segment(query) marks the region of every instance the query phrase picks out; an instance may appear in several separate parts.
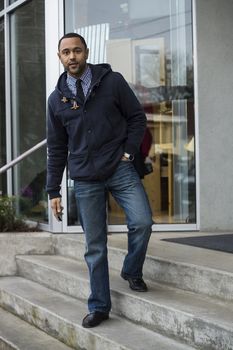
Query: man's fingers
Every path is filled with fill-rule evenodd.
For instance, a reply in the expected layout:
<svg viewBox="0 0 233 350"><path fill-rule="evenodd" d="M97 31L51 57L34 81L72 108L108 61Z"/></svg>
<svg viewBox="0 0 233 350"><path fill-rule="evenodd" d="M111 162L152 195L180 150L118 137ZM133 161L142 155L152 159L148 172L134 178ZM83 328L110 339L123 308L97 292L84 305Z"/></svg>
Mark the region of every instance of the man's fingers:
<svg viewBox="0 0 233 350"><path fill-rule="evenodd" d="M51 206L53 213L55 216L62 211L61 202L60 196L59 198L53 198L51 201Z"/></svg>

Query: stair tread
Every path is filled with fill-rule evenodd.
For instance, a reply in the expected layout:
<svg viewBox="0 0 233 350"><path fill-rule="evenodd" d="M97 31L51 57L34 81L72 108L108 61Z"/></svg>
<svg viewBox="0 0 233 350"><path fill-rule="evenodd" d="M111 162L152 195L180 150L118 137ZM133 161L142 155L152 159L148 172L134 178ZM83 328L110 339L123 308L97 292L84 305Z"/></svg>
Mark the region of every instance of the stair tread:
<svg viewBox="0 0 233 350"><path fill-rule="evenodd" d="M151 237L149 244L144 266L144 277L154 281L159 281L178 288L223 300L229 301L233 301L233 263L232 254L208 250L200 248L192 247L161 241L165 236L157 233ZM53 235L53 240L55 254L82 261L85 250L85 242L84 235L70 234L62 234L60 235ZM109 267L121 270L122 262L127 252L127 235L125 234L115 234L108 236L108 245Z"/></svg>
<svg viewBox="0 0 233 350"><path fill-rule="evenodd" d="M156 260L166 261L190 266L194 265L198 268L207 270L209 269L233 275L233 271L232 254L220 251L212 250L164 241L161 239L165 238L164 233L156 233L151 236L148 247L147 256ZM113 250L117 250L127 253L127 233L118 233L116 234L112 234L108 236L108 247L109 251ZM85 245L85 239L84 235L69 233L71 234L58 235L54 234L53 237L54 242L72 243L70 245L80 244ZM191 235L184 232L180 233L176 232L177 233L166 233L166 238L173 237L185 237ZM202 235L199 232L198 235Z"/></svg>
<svg viewBox="0 0 233 350"><path fill-rule="evenodd" d="M157 349L164 350L172 349L177 350L188 350L194 349L187 345L185 345L144 328L140 325L136 325L126 320L112 314L109 321L103 323L99 326L90 330L82 328L81 324L83 316L87 313L86 305L79 300L55 291L51 290L46 287L34 282L25 279L21 277L2 277L0 280L0 302L3 303L4 295L10 295L17 299L22 299L35 307L48 310L51 315L56 315L60 320L62 319L66 322L74 324L83 332L90 332L99 337L107 338L112 342L120 344L119 349L124 349L141 350L142 348L147 349L154 349L155 344Z"/></svg>
<svg viewBox="0 0 233 350"><path fill-rule="evenodd" d="M143 300L160 306L162 305L174 310L178 310L195 317L224 327L228 329L232 330L233 310L233 303L214 299L207 296L195 294L194 292L185 291L160 283L148 281L149 291L146 293L136 293L128 288L128 282L119 277L119 273L111 269L110 274L110 281L111 289L118 292L123 293L139 300ZM82 280L88 281L88 274L85 262L60 256L31 256L18 256L17 259L23 261L34 263L36 269L40 265L40 268L51 269L60 273L77 281L77 285Z"/></svg>
<svg viewBox="0 0 233 350"><path fill-rule="evenodd" d="M54 349L59 350L67 350L72 349L56 339L48 335L44 332L31 325L10 313L1 308L0 309L0 345L2 341L3 343L8 345L8 349L23 350L50 350Z"/></svg>

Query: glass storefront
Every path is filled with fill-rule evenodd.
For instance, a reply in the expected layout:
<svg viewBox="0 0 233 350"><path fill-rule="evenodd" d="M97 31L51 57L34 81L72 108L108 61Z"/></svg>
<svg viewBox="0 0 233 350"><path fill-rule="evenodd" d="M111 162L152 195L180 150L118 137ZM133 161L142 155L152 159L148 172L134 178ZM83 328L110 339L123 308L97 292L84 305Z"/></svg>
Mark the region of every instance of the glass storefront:
<svg viewBox="0 0 233 350"><path fill-rule="evenodd" d="M65 32L76 32L84 36L90 49L89 62L94 64L106 62L110 63L113 69L122 73L128 82L143 106L147 117L147 128L141 148L145 161L153 166L153 172L147 175L143 180L152 208L154 221L158 224L180 224L196 222L195 167L194 98L193 63L192 12L192 0L146 0L142 3L138 0L127 0L123 2L110 0L90 0L85 2L81 0L73 1L67 0L65 4ZM114 225L125 224L124 214L109 194L108 207L108 223ZM68 179L68 225L75 225L79 223L75 205L72 180Z"/></svg>
<svg viewBox="0 0 233 350"><path fill-rule="evenodd" d="M12 118L12 136L13 158L15 158L32 147L45 138L46 132L46 95L45 72L45 31L44 0L38 0L36 1L28 1L24 5L17 8L10 16L10 38L11 60L10 64L11 70L11 84L12 108L11 112ZM46 163L46 150L44 146L13 168L13 193L19 198L18 205L19 213L27 216L27 218L43 221L47 221L47 197L45 191Z"/></svg>
<svg viewBox="0 0 233 350"><path fill-rule="evenodd" d="M0 77L1 75L0 84L0 167L5 165L6 163L6 126L5 105L5 58L4 31L4 22L2 18L0 21ZM6 192L6 174L2 174L1 176L0 174L0 195L5 194Z"/></svg>
<svg viewBox="0 0 233 350"><path fill-rule="evenodd" d="M94 64L107 62L111 64L113 70L121 72L142 104L147 117L147 127L141 150L146 163L154 170L142 180L146 189L152 209L155 223L163 225L164 229L169 229L169 224L196 224L195 136L193 63L192 0L146 0L142 3L138 0L127 0L123 2L110 0L89 1L77 0L64 0L65 33L76 31L84 36L90 49L89 62ZM53 38L47 51L47 91L52 91L58 77L58 68L54 66L57 41L63 29L62 17L57 1L53 32L49 25L45 23L45 5L50 14L55 12L53 6L44 0L6 1L0 1L1 16L0 21L0 69L2 78L0 84L0 165L4 165L12 150L12 160L35 145L46 137L46 107L45 26L47 26L48 39ZM12 175L13 194L19 198L18 211L29 218L41 222L48 223L48 204L45 190L46 166L46 147L44 146L13 168ZM73 232L80 224L74 196L73 182L67 173L67 189L63 181L63 191L68 193L64 201L68 209L67 222L64 214L63 230ZM124 214L109 193L108 200L108 224L118 228L126 223ZM7 193L7 184L10 185L11 176L6 177L6 173L0 176L0 193ZM4 31L9 34L9 42L4 42ZM9 53L10 59L5 60L5 52Z"/></svg>

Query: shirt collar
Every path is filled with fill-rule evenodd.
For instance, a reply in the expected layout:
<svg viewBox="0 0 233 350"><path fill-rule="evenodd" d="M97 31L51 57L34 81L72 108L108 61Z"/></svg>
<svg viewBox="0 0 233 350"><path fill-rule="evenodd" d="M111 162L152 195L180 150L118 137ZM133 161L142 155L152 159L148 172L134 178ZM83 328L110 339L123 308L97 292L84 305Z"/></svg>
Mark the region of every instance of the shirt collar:
<svg viewBox="0 0 233 350"><path fill-rule="evenodd" d="M88 65L86 70L84 72L80 78L85 85L86 83L86 85L90 83L92 76L91 70L89 66L90 65Z"/></svg>
<svg viewBox="0 0 233 350"><path fill-rule="evenodd" d="M82 81L82 83L87 84L90 82L92 75L91 70L88 64L87 68L81 76L80 78ZM72 87L76 86L77 78L75 78L68 73L67 74L67 82L68 86L72 86Z"/></svg>

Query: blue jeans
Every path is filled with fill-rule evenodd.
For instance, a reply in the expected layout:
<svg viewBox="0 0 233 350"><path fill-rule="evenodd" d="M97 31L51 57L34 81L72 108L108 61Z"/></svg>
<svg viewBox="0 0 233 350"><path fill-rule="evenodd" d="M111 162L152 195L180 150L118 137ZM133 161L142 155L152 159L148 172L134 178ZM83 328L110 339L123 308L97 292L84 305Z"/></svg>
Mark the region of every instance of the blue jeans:
<svg viewBox="0 0 233 350"><path fill-rule="evenodd" d="M142 270L148 244L151 233L151 227L153 223L151 210L146 193L139 177L132 163L128 161L120 161L119 165L112 176L103 181L75 181L74 186L75 192L81 223L85 234L86 242L86 246L85 259L89 270L91 291L88 301L88 307L90 312L96 311L107 312L111 311L111 303L109 281L109 276L107 254L107 226L106 203L107 193L109 190L117 202L124 210L126 216L128 231L128 253L125 257L122 270L122 274L127 277L142 277Z"/></svg>

